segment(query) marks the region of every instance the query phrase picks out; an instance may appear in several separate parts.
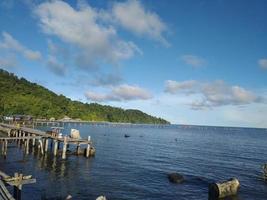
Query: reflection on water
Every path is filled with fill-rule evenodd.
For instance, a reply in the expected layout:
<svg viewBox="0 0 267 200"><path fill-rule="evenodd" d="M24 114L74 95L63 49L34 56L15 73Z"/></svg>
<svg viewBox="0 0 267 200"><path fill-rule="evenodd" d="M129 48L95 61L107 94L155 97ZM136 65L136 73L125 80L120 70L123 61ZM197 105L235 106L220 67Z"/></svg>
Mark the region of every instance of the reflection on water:
<svg viewBox="0 0 267 200"><path fill-rule="evenodd" d="M88 159L82 156L68 155L66 160L62 160L60 156L54 157L51 152L44 155L36 148L31 150L29 155L23 155L23 150L18 148L9 148L7 159L0 158L0 168L10 174L21 172L25 174L32 174L38 183L23 187L23 199L37 200L42 199L63 199L70 194L76 199L92 200L101 195L105 195L109 200L142 199L167 200L171 199L188 200L208 200L208 185L213 182L219 182L236 176L239 180L241 185L239 195L227 199L232 200L265 200L267 195L267 184L260 178L262 171L261 167L266 161L267 153L266 149L267 133L264 129L244 129L209 127L147 126L125 125L116 126L98 125L75 125L85 139L90 134L96 148L96 157ZM169 183L167 176L169 172L177 172L183 174L186 180L183 184L178 185ZM72 125L67 123L64 132L69 134ZM70 147L70 151L75 151L74 147ZM125 138L125 133L131 137Z"/></svg>

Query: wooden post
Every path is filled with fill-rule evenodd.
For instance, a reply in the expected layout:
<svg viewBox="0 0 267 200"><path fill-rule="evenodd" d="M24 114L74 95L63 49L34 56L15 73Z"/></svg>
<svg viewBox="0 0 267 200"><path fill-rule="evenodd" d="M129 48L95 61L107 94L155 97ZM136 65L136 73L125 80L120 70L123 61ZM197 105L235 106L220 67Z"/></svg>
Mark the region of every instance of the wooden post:
<svg viewBox="0 0 267 200"><path fill-rule="evenodd" d="M1 140L1 146L2 148L1 151L2 156L4 152L4 142L5 141Z"/></svg>
<svg viewBox="0 0 267 200"><path fill-rule="evenodd" d="M23 178L23 174L21 174L15 173L14 177L16 182L18 183L15 185L14 184L14 189L13 194L14 192L14 198L17 200L21 200L21 195L22 185L19 183L21 183Z"/></svg>
<svg viewBox="0 0 267 200"><path fill-rule="evenodd" d="M8 141L7 140L4 140L4 157L5 159L7 155L7 151Z"/></svg>
<svg viewBox="0 0 267 200"><path fill-rule="evenodd" d="M35 144L35 138L33 138L32 141L32 145L34 148ZM34 133L33 136L35 136Z"/></svg>
<svg viewBox="0 0 267 200"><path fill-rule="evenodd" d="M22 137L22 131L20 130L18 130L18 137ZM18 140L18 146L22 145L21 144L21 140L19 138Z"/></svg>
<svg viewBox="0 0 267 200"><path fill-rule="evenodd" d="M29 154L29 139L27 139L26 142L26 154Z"/></svg>
<svg viewBox="0 0 267 200"><path fill-rule="evenodd" d="M15 136L17 139L18 136L18 130L15 130ZM17 142L18 140L15 141Z"/></svg>
<svg viewBox="0 0 267 200"><path fill-rule="evenodd" d="M61 144L59 140L58 142L58 151L60 148L60 144Z"/></svg>
<svg viewBox="0 0 267 200"><path fill-rule="evenodd" d="M39 139L39 143L38 147L41 151L42 156L44 153L43 145L42 140L43 139Z"/></svg>
<svg viewBox="0 0 267 200"><path fill-rule="evenodd" d="M50 145L50 146L51 151L53 147L53 140L51 138Z"/></svg>
<svg viewBox="0 0 267 200"><path fill-rule="evenodd" d="M90 142L89 144L90 140L90 136L88 136L88 142L86 152L86 157L88 158L90 154Z"/></svg>
<svg viewBox="0 0 267 200"><path fill-rule="evenodd" d="M48 151L48 147L49 139L47 137L45 140L45 146L44 151L47 152Z"/></svg>
<svg viewBox="0 0 267 200"><path fill-rule="evenodd" d="M26 137L24 136L26 135L24 131L22 131L22 137ZM22 139L23 144L24 143L24 139Z"/></svg>
<svg viewBox="0 0 267 200"><path fill-rule="evenodd" d="M64 136L63 150L62 153L62 159L66 159L66 155L67 145L67 136Z"/></svg>
<svg viewBox="0 0 267 200"><path fill-rule="evenodd" d="M78 156L80 153L80 143L78 143L77 145L76 152Z"/></svg>
<svg viewBox="0 0 267 200"><path fill-rule="evenodd" d="M57 154L58 146L58 142L55 138L54 143L54 156L58 155Z"/></svg>

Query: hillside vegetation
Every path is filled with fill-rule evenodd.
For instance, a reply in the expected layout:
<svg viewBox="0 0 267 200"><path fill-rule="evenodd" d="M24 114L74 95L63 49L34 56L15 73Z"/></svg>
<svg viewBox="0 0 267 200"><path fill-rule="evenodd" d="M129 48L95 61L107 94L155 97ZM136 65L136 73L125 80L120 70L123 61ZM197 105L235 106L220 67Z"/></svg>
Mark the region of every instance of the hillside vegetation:
<svg viewBox="0 0 267 200"><path fill-rule="evenodd" d="M154 117L137 110L130 109L126 110L119 108L92 103L89 104L71 100L62 95L58 95L47 89L35 83L32 83L23 78L19 78L13 74L1 69L0 70L0 115L24 114L31 115L37 118L44 118L49 119L52 117L60 119L66 116L77 119L92 121L105 121L114 122L137 123L164 124L170 123L163 119Z"/></svg>

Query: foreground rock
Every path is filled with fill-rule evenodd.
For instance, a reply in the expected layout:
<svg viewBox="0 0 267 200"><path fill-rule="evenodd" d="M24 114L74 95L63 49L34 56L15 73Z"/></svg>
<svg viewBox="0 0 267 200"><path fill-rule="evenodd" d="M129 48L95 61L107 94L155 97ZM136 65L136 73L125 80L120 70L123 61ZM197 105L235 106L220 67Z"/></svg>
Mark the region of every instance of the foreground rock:
<svg viewBox="0 0 267 200"><path fill-rule="evenodd" d="M177 173L172 173L168 175L168 178L170 182L178 184L179 183L181 183L186 180L184 178L181 174Z"/></svg>

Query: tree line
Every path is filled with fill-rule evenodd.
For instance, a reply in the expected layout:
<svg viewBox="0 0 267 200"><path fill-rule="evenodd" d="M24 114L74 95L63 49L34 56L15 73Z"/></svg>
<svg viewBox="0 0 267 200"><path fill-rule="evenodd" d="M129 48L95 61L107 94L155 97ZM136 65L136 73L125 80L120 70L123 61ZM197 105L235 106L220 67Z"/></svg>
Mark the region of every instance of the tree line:
<svg viewBox="0 0 267 200"><path fill-rule="evenodd" d="M89 121L102 121L126 123L137 123L160 124L168 124L169 122L163 119L151 116L139 110L131 109L125 109L94 103L83 103L78 101L74 101L62 95L58 95L44 87L28 81L24 78L19 78L15 75L4 70L0 69L0 115L4 116L8 116L16 114L20 114L31 115L36 118L42 118L49 119L51 118L60 119L67 116L73 119L79 119Z"/></svg>

